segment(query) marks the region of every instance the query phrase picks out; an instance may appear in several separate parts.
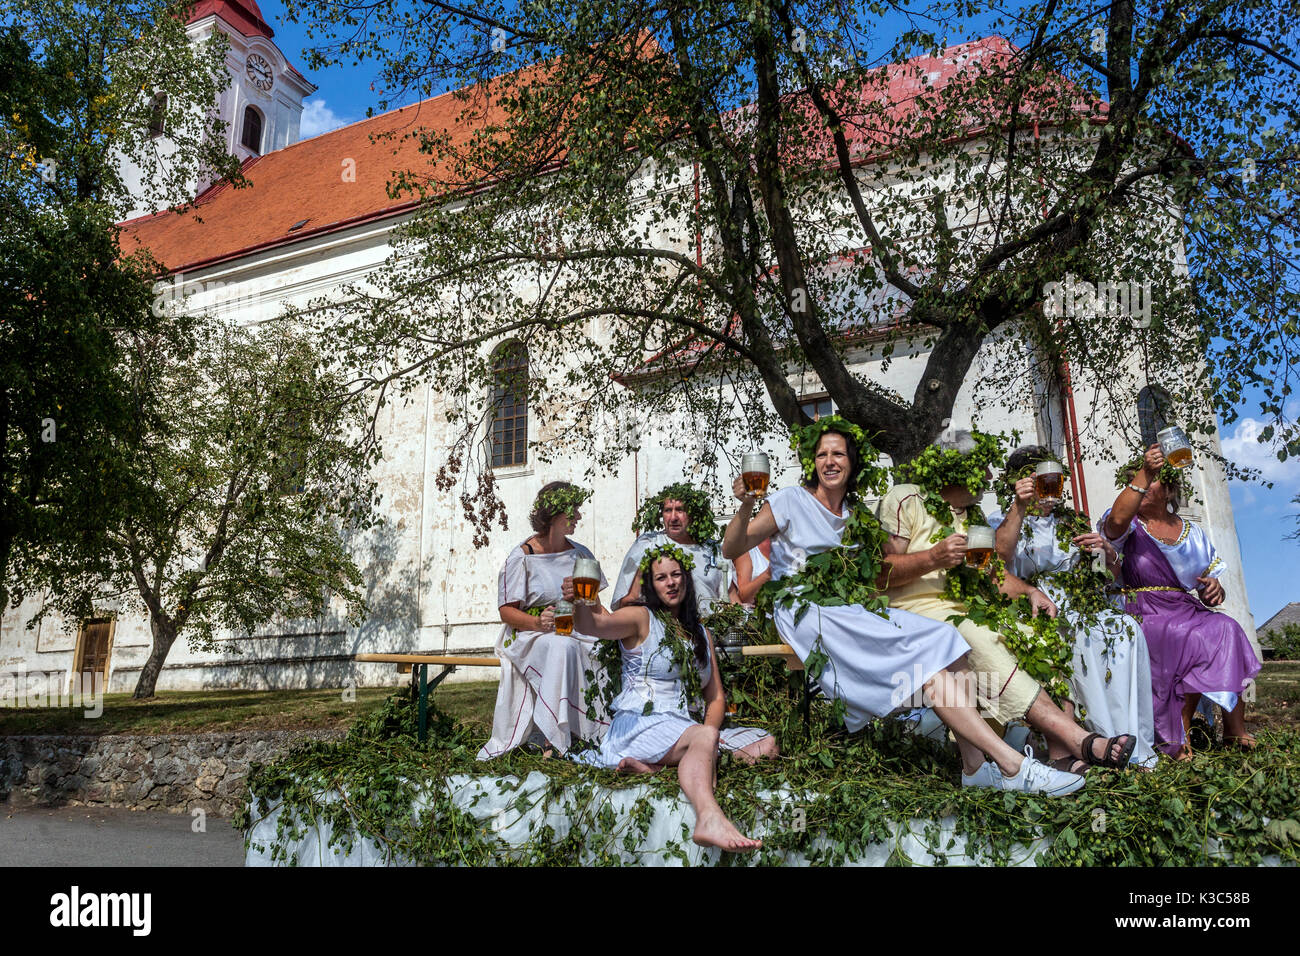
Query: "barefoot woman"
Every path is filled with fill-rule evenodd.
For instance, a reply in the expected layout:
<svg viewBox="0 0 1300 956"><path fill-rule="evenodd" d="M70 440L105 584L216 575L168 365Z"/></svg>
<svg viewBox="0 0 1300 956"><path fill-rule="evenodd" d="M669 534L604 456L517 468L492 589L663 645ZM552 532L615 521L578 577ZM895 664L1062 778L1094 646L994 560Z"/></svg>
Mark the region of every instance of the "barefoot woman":
<svg viewBox="0 0 1300 956"><path fill-rule="evenodd" d="M757 849L762 842L744 837L725 816L713 795L715 761L720 745L747 763L777 753L775 740L763 731L743 728L720 731L726 704L708 631L700 624L691 574L692 560L680 549L670 544L646 551L641 563L643 604L626 606L614 611L580 605L575 609L575 627L588 635L621 642L621 689L612 704L613 719L599 751L588 751L575 756L586 763L633 772L651 773L666 765L678 765L679 783L696 812L695 843L734 852ZM692 698L701 687L705 706L705 723L696 723L688 713ZM572 595L571 578L564 581L565 597Z"/></svg>

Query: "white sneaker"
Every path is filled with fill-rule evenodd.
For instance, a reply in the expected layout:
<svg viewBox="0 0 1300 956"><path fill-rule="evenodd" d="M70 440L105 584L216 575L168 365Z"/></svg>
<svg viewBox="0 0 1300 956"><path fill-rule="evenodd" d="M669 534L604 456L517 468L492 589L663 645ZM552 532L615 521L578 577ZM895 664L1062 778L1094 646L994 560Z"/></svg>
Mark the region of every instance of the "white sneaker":
<svg viewBox="0 0 1300 956"><path fill-rule="evenodd" d="M1054 769L1032 757L1032 749L1026 746L1024 759L1018 773L1013 778L1002 777L1003 782L1002 789L1056 796L1065 795L1076 791L1084 786L1085 780L1084 776Z"/></svg>
<svg viewBox="0 0 1300 956"><path fill-rule="evenodd" d="M1017 774L1011 777L1004 776L995 763L989 760L973 775L962 775L962 787L980 787L1001 790L1044 794L1050 796L1065 795L1076 791L1084 786L1085 780L1083 776L1053 769L1035 759L1030 748L1026 748L1026 755Z"/></svg>

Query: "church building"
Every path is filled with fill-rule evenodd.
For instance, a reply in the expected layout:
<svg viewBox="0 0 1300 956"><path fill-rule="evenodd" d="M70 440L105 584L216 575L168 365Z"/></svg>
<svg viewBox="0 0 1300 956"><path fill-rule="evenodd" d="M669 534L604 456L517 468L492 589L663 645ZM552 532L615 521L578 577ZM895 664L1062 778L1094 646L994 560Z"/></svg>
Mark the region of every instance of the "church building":
<svg viewBox="0 0 1300 956"><path fill-rule="evenodd" d="M478 550L455 492L439 491L434 480L452 442L439 395L427 386L378 412L385 459L376 467L385 522L358 555L371 615L358 627L328 612L316 620L277 620L255 634L225 634L216 653L196 653L178 640L159 679L158 689L326 687L397 682L392 665L356 665L354 654L410 651L490 653L498 632L497 575L508 552L529 535L527 515L538 488L552 479L574 479L595 489L573 537L593 551L611 582L632 539L631 525L638 503L673 481L703 481L699 452L713 440L707 422L664 422L643 427L618 469L583 483L581 459L538 464L533 449L554 437L545 411L520 402L497 403L489 458L511 525ZM137 208L123 226L123 249L148 248L170 273L166 294L184 297L186 305L254 325L320 298L380 267L392 252L391 233L413 213L414 201L389 197L392 173L428 162L413 134L422 126L467 139L473 129L456 125L464 104L445 93L303 141L299 137L304 100L316 90L279 49L254 0L198 0L188 25L196 42L218 29L228 36L231 83L216 105L250 188L235 190L222 183L195 183L198 215ZM133 605L106 603L91 620L67 623L48 618L30 630L24 626L39 605L31 598L0 621L0 669L103 674L111 692L131 692L151 645L147 619ZM980 414L978 428L1019 433L1075 460L1074 503L1098 518L1113 499L1113 464L1131 453L1117 441L1107 461L1079 458L1078 433L1092 417L1083 383L1060 393L1052 383L1027 384L1024 393ZM1228 598L1224 608L1254 637L1228 488L1221 466L1200 459L1191 474L1197 498L1183 513L1204 525L1229 568L1223 579ZM926 355L913 349L883 362L879 343L867 339L851 351L852 370L904 395L914 392ZM953 421L968 425L978 405L981 371L999 360L996 342L981 349L958 399ZM939 85L966 58L997 39L953 47L923 66ZM506 342L497 350L497 375L537 374L522 343ZM813 375L794 370L790 377L812 415L831 411L831 401ZM778 486L796 481L797 470L782 436L772 436L773 480ZM728 479L714 488L720 519L732 498L722 496ZM496 670L464 669L460 679L491 679ZM694 236L674 240L694 255ZM486 395L499 383L483 381Z"/></svg>

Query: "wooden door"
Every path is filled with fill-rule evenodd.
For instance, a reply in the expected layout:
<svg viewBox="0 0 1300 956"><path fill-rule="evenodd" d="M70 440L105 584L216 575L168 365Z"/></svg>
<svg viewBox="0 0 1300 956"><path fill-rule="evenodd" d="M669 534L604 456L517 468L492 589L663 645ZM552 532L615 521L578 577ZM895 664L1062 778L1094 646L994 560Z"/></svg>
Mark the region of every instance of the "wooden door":
<svg viewBox="0 0 1300 956"><path fill-rule="evenodd" d="M94 619L83 622L81 637L80 670L82 674L92 673L101 675L101 679L106 678L107 673L110 647L111 619Z"/></svg>

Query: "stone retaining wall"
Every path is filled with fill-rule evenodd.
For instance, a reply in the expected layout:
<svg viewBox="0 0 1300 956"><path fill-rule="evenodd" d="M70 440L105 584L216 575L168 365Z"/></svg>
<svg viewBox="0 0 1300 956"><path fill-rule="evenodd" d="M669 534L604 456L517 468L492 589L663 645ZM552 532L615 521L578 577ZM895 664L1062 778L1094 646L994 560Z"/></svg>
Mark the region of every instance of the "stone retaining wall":
<svg viewBox="0 0 1300 956"><path fill-rule="evenodd" d="M229 817L243 800L249 764L267 762L306 740L341 739L345 731L309 731L303 730L137 736L123 735L87 736L42 735L0 737L0 800L29 805L96 805L137 809L162 809L179 813L199 808L214 815Z"/></svg>

